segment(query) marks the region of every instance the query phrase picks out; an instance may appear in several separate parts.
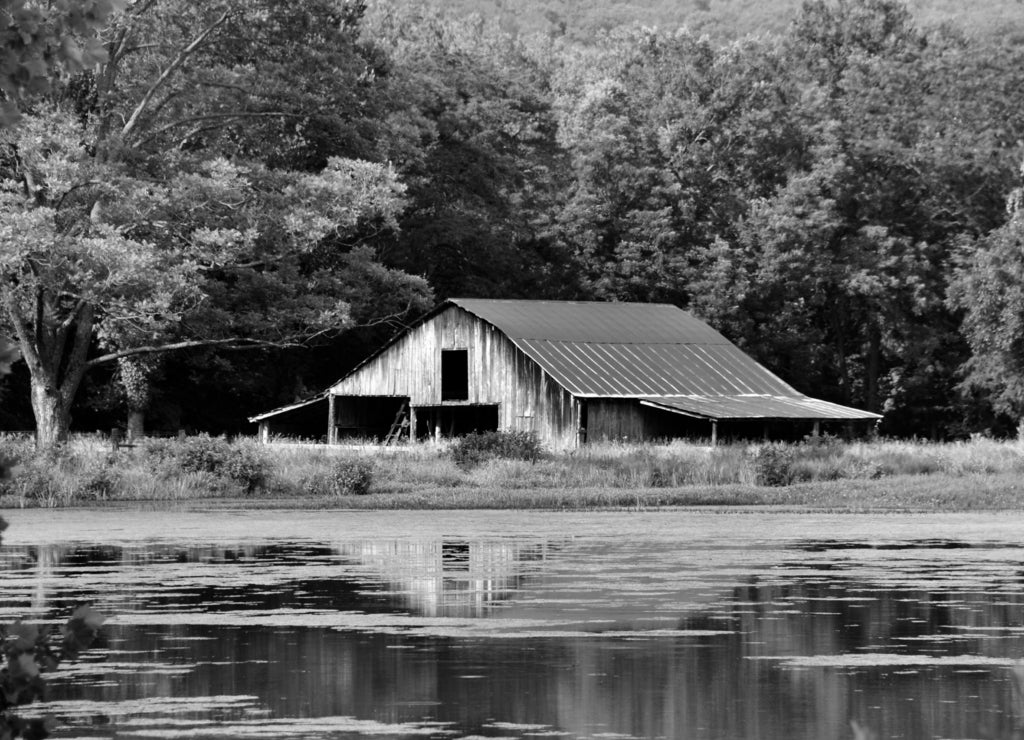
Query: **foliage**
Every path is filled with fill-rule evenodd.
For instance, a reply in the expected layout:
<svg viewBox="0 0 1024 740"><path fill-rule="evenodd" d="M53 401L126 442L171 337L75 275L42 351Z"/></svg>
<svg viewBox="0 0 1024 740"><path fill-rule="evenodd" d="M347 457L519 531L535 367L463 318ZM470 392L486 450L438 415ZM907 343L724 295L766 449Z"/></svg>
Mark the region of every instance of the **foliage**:
<svg viewBox="0 0 1024 740"><path fill-rule="evenodd" d="M792 447L784 444L769 444L758 448L754 454L753 461L756 484L762 486L787 486L794 482L794 463L796 456Z"/></svg>
<svg viewBox="0 0 1024 740"><path fill-rule="evenodd" d="M69 410L87 370L126 357L195 346L283 345L339 332L351 323L342 280L305 260L324 240L345 241L365 227L381 232L394 227L403 189L389 166L350 156L370 154L329 146L342 133L338 111L350 111L366 87L355 84L373 55L355 39L359 9L338 10L332 3L306 3L300 10L274 0L259 4L232 0L210 7L170 1L133 4L110 21L107 58L96 72L62 80L60 94L35 102L19 127L4 131L0 159L0 238L6 244L0 270L3 323L17 337L32 377L34 409L41 447L66 439Z"/></svg>
<svg viewBox="0 0 1024 740"><path fill-rule="evenodd" d="M11 739L21 737L27 740L40 740L50 735L55 723L51 716L24 718L17 714L16 709L44 698L45 682L42 674L56 669L61 661L75 658L94 643L105 620L104 616L88 605L76 607L67 623L60 628L59 633L50 626L43 628L17 621L10 625L0 625L0 649L5 660L0 672L0 737ZM8 527L7 522L0 517L0 534Z"/></svg>
<svg viewBox="0 0 1024 740"><path fill-rule="evenodd" d="M535 462L544 451L536 431L499 430L486 432L474 432L456 439L448 449L447 454L460 468L471 468L489 459L523 460Z"/></svg>
<svg viewBox="0 0 1024 740"><path fill-rule="evenodd" d="M713 447L675 442L664 444L595 443L574 451L549 453L532 460L493 456L463 467L432 444L388 448L370 447L354 459L349 450L328 446L261 446L258 451L266 466L262 492L270 504L322 506L339 497L359 507L416 508L423 492L443 491L463 502L488 508L514 506L512 491L565 492L561 505L588 498L587 491L603 490L629 497L653 488L677 499L687 491L706 502L741 502L729 492L738 486L764 504L773 502L757 492L758 451L763 445L723 444ZM65 454L35 462L28 445L21 446L23 473L0 485L0 506L89 506L99 494L109 501L195 501L236 497L247 507L264 505L222 472L183 472L179 457L183 444L176 440L147 440L133 449L110 455L108 443L97 439L75 440ZM852 485L885 477L895 489L907 477L933 477L945 480L930 485L934 488L951 487L964 491L963 506L977 481L966 483L969 476L1000 476L1017 479L1024 473L1024 448L1018 443L979 438L965 443L877 442L841 442L833 438L786 446L772 459L774 480L787 479L798 486L762 486L792 499L791 488L841 480ZM251 449L257 446L249 440L234 440L229 446Z"/></svg>
<svg viewBox="0 0 1024 740"><path fill-rule="evenodd" d="M212 437L204 434L188 438L184 442L176 443L175 455L177 465L182 472L206 472L228 479L242 486L246 493L252 493L266 484L269 473L269 464L260 451L251 444L232 443L222 437Z"/></svg>
<svg viewBox="0 0 1024 740"><path fill-rule="evenodd" d="M100 36L111 15L125 7L128 0L80 0L49 3L37 3L24 0L1 0L0 5L0 123L0 128L15 124L19 117L18 103L23 97L40 94L49 90L54 78L65 72L75 73L90 69L108 58Z"/></svg>
<svg viewBox="0 0 1024 740"><path fill-rule="evenodd" d="M10 2L17 22L45 14L34 36L4 50L21 60L0 68L29 83L5 98L24 111L20 125L0 130L0 263L1 333L16 338L31 374L33 408L43 444L61 443L87 372L127 386L109 399L135 413L162 403L168 428L242 429L245 407L284 403L329 381L438 298L453 295L667 301L693 310L803 393L884 412L883 433L950 437L1020 416L1013 286L1016 232L1002 210L1023 151L1024 112L1009 91L1024 87L1024 48L1014 39L1019 3L1001 0L965 10L946 0L818 0L757 5L745 0L574 5L560 0L542 9L473 0L453 4L262 0L86 2L81 27L70 27L68 5ZM230 359L221 350L261 346L260 369ZM61 55L88 37L103 40L76 66ZM931 24L957 12L972 16L972 30ZM174 348L189 354L151 362L148 356ZM655 481L682 476L666 469Z"/></svg>
<svg viewBox="0 0 1024 740"><path fill-rule="evenodd" d="M385 144L409 189L409 206L401 217L401 229L384 246L389 260L407 271L426 275L440 298L461 295L531 295L558 290L555 276L563 266L560 250L545 237L545 223L552 217L547 211L563 180L563 155L555 140L556 127L546 80L553 50L535 41L520 38L479 17L465 18L417 3L377 2L367 16L366 35L378 40L390 60L389 95L392 101Z"/></svg>
<svg viewBox="0 0 1024 740"><path fill-rule="evenodd" d="M16 708L44 699L45 684L43 674L56 669L60 662L75 658L95 641L105 618L89 606L79 606L57 636L51 628L42 629L19 621L2 628L3 652L7 664L0 671L0 736L7 738L23 737L27 740L39 740L48 736L56 724L51 716L24 718L15 713Z"/></svg>
<svg viewBox="0 0 1024 740"><path fill-rule="evenodd" d="M520 34L542 34L569 38L576 42L590 44L599 43L604 32L629 25L673 29L684 26L719 40L737 39L751 34L784 33L799 14L804 0L609 0L581 3L570 0L525 0L512 4L497 0L446 0L444 4L453 15L463 16L475 14L494 19L504 27ZM985 3L966 4L958 0L918 0L910 4L917 22L927 25L948 23L976 35L1020 35L1024 29L1018 0L991 0Z"/></svg>
<svg viewBox="0 0 1024 740"><path fill-rule="evenodd" d="M965 389L981 389L997 411L1007 414L1019 424L1024 417L1024 212L1022 200L1023 187L1012 191L1007 203L1008 222L977 241L965 241L958 254L958 265L950 290L950 304L963 312L962 328L973 352L966 366ZM1020 174L1024 180L1024 164Z"/></svg>
<svg viewBox="0 0 1024 740"><path fill-rule="evenodd" d="M314 495L330 496L335 497L356 495L361 496L370 493L375 474L375 467L372 462L364 459L343 459L336 461L328 467L326 471L319 472L304 480L300 485L300 489Z"/></svg>

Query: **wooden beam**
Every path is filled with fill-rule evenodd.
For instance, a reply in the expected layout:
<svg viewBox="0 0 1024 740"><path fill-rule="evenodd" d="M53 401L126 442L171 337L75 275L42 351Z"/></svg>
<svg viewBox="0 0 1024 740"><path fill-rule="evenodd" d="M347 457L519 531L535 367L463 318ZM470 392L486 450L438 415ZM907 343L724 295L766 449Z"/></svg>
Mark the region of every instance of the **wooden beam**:
<svg viewBox="0 0 1024 740"><path fill-rule="evenodd" d="M336 413L335 400L335 395L328 391L328 431L327 438L328 444L335 444L337 440Z"/></svg>
<svg viewBox="0 0 1024 740"><path fill-rule="evenodd" d="M416 436L417 418L416 409L410 403L409 410L409 443L416 443Z"/></svg>
<svg viewBox="0 0 1024 740"><path fill-rule="evenodd" d="M716 419L711 422L711 446L717 446L718 430L718 423Z"/></svg>

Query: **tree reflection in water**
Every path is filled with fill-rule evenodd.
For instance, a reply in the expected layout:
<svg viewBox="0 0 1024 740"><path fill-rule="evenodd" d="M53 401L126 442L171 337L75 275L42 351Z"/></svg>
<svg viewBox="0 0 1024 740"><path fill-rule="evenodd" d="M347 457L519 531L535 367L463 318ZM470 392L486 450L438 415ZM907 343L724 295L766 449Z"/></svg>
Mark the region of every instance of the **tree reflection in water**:
<svg viewBox="0 0 1024 740"><path fill-rule="evenodd" d="M153 733L191 737L209 731L246 736L259 720L321 718L322 724L299 734L341 737L429 734L519 737L548 731L579 738L611 733L643 738L818 738L931 737L1024 738L1024 594L1021 546L921 539L904 548L859 540L792 540L754 547L739 540L699 547L667 539L519 535L513 536L403 536L177 546L170 544L3 546L0 581L7 612L55 618L78 600L90 600L113 616L108 651L54 682L58 701L91 700L91 705L58 704L73 724L63 734ZM365 616L358 629L323 626L330 614ZM490 634L470 630L475 623L496 625ZM208 615L226 615L222 625Z"/></svg>

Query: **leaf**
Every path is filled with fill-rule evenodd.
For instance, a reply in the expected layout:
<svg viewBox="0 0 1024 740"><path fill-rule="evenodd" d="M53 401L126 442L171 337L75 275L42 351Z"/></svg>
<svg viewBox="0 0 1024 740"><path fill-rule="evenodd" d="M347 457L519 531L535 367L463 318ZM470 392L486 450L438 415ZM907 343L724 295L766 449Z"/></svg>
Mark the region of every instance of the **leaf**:
<svg viewBox="0 0 1024 740"><path fill-rule="evenodd" d="M29 651L34 648L39 638L39 630L35 625L27 624L18 620L9 629L10 635L14 637L14 649L22 651Z"/></svg>
<svg viewBox="0 0 1024 740"><path fill-rule="evenodd" d="M87 649L96 639L99 629L105 621L105 617L90 606L79 606L75 611L63 629L64 637L62 644L64 658L75 657L81 651Z"/></svg>
<svg viewBox="0 0 1024 740"><path fill-rule="evenodd" d="M24 652L9 661L9 669L13 677L31 679L37 677L40 672L39 667L35 660L34 656L29 652Z"/></svg>
<svg viewBox="0 0 1024 740"><path fill-rule="evenodd" d="M73 613L71 619L72 622L79 620L87 627L95 631L99 629L106 621L106 617L91 607L85 605L77 608Z"/></svg>

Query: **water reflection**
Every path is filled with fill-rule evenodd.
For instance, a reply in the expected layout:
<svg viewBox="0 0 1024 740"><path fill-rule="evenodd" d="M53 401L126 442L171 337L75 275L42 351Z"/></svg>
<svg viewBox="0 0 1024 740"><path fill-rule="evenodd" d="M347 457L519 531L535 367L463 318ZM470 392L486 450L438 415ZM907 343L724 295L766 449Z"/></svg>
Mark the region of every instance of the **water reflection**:
<svg viewBox="0 0 1024 740"><path fill-rule="evenodd" d="M486 541L444 540L419 542L375 540L337 546L338 553L359 563L370 570L390 594L400 597L403 607L421 616L481 617L496 603L506 601L526 585L529 574L542 568L550 550L557 550L557 546L549 542L527 543L512 540Z"/></svg>
<svg viewBox="0 0 1024 740"><path fill-rule="evenodd" d="M58 620L79 600L93 601L114 617L105 647L54 679L53 709L64 718L63 736L252 737L298 735L313 737L589 737L803 739L867 737L1024 738L1024 548L1011 542L942 538L882 541L865 536L755 540L724 517L718 532L701 542L682 541L665 520L665 532L573 535L404 536L191 545L156 544L5 546L0 552L0 589L7 614L30 613Z"/></svg>

